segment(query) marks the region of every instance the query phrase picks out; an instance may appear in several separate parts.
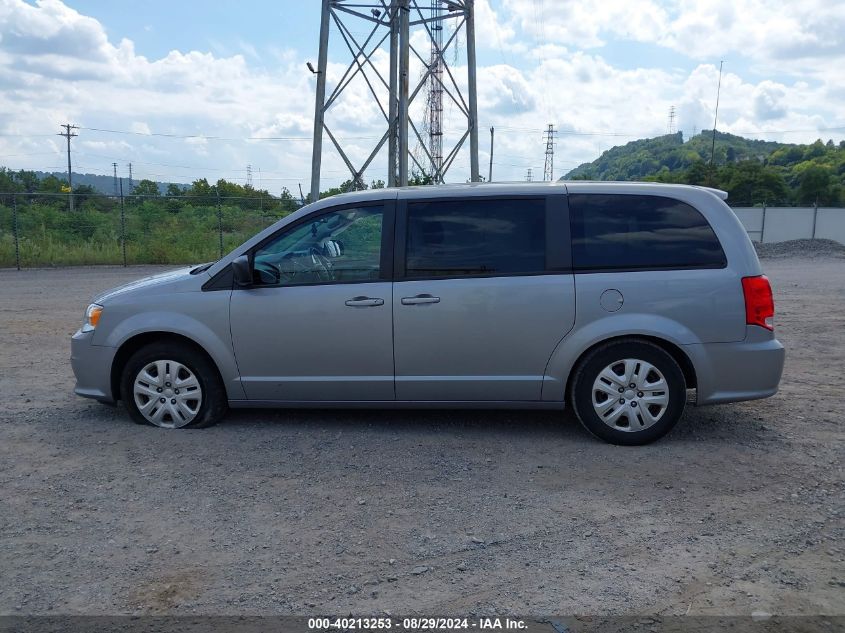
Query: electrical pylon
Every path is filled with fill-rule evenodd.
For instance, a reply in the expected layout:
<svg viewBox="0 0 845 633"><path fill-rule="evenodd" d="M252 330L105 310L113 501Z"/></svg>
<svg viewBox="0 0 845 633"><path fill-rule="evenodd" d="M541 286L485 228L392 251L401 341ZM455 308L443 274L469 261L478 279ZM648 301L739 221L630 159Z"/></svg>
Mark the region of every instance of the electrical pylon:
<svg viewBox="0 0 845 633"><path fill-rule="evenodd" d="M552 181L554 178L554 142L556 131L553 124L548 124L547 130L544 133L546 143L544 173L543 180L546 181Z"/></svg>
<svg viewBox="0 0 845 633"><path fill-rule="evenodd" d="M323 137L324 132L350 171L353 188L364 188L364 174L384 145L388 146L387 185L392 186L407 186L409 158L421 173L429 175L433 182L441 182L468 138L471 181L479 181L474 0L322 0L319 52L317 68L309 67L316 76L316 90L312 157L311 200L319 198ZM327 114L353 80L360 76L384 118L384 132L368 155L356 163L327 124ZM452 131L458 138L447 153L443 149L444 131L440 117L439 129L430 125L428 143L419 131L424 126L409 119L409 110L416 97L433 81L441 91L439 109L442 114L444 96L450 100L466 120L465 129ZM330 28L332 24L352 58L327 97L327 72ZM454 45L461 31L465 33L467 57L467 88L465 97L444 55ZM389 51L389 69L387 78L372 59L386 44ZM424 66L423 77L412 86L409 71L411 53ZM425 159L420 161L409 152L409 133L414 135L425 153ZM411 41L417 33L423 34L430 47L430 54L423 55ZM440 133L433 153L431 131ZM444 43L446 25L451 27Z"/></svg>

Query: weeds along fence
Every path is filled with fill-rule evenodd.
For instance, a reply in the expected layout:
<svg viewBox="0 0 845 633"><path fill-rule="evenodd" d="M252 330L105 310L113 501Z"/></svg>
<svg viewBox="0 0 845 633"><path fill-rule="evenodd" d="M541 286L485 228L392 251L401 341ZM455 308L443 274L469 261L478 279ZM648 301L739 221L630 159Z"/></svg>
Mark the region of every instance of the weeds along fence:
<svg viewBox="0 0 845 633"><path fill-rule="evenodd" d="M215 260L259 231L295 210L298 205L290 198L273 198L217 196L163 196L75 194L72 210L68 194L22 193L0 193L0 268L21 268L78 265L189 264ZM784 207L733 208L753 241L774 242L803 238L829 238L845 244L845 209L813 207L800 208Z"/></svg>
<svg viewBox="0 0 845 633"><path fill-rule="evenodd" d="M0 266L21 268L51 266L107 264L127 265L138 264L188 264L215 260L262 229L295 210L296 205L291 199L202 196L160 196L75 194L72 210L68 194L0 193Z"/></svg>

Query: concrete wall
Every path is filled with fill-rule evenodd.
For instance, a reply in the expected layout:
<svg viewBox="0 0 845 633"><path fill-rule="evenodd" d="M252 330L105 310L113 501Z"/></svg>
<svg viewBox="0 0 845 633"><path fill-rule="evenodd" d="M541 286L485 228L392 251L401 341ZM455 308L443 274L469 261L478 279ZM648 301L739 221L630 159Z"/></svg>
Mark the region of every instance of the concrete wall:
<svg viewBox="0 0 845 633"><path fill-rule="evenodd" d="M787 207L749 208L735 207L734 211L744 226L752 241L777 242L815 237L835 240L845 245L845 209L841 208Z"/></svg>

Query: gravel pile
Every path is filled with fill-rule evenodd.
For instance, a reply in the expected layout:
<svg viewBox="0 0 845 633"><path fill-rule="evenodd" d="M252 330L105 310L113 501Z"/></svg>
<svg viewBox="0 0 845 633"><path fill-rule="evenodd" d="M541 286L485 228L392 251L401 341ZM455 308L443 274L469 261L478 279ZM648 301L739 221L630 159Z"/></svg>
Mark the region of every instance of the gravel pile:
<svg viewBox="0 0 845 633"><path fill-rule="evenodd" d="M774 243L754 243L759 257L768 259L775 258L800 257L838 257L845 258L845 245L833 240L825 239L799 239Z"/></svg>

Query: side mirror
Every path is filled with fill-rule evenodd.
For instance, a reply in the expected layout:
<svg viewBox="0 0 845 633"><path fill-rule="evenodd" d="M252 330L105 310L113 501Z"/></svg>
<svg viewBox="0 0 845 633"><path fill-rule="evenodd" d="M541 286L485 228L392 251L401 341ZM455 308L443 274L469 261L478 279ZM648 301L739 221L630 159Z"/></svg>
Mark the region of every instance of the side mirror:
<svg viewBox="0 0 845 633"><path fill-rule="evenodd" d="M232 261L231 264L235 285L241 287L250 287L253 283L252 271L248 255L241 255Z"/></svg>

